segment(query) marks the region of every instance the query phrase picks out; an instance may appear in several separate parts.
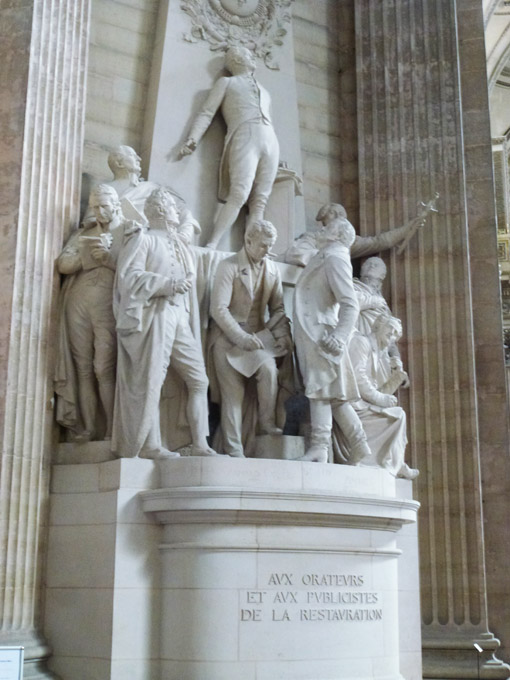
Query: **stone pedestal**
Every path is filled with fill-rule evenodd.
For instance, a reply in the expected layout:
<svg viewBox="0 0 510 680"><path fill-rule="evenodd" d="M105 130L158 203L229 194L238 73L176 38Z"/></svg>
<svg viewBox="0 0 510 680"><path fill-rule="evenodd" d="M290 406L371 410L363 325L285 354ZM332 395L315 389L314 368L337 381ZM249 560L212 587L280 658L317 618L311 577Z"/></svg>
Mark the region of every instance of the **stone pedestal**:
<svg viewBox="0 0 510 680"><path fill-rule="evenodd" d="M418 650L411 678L421 678L418 588L406 594L406 605L413 610L399 621L399 555L397 536L403 525L416 521L417 502L410 500L411 490L407 484L408 499L398 499L394 480L384 471L282 461L187 459L162 463L161 489L142 493L144 510L164 526L161 549L161 673L165 680L214 680L335 679L346 678L400 680L399 631L409 625L415 633L414 650ZM417 575L416 550L405 571Z"/></svg>
<svg viewBox="0 0 510 680"><path fill-rule="evenodd" d="M416 519L417 503L412 500L411 483L393 479L384 471L278 460L180 458L163 464L137 459L54 467L51 502L45 630L53 646L52 668L64 680L185 680L313 680L368 679L403 680L421 680L420 627Z"/></svg>
<svg viewBox="0 0 510 680"><path fill-rule="evenodd" d="M104 463L73 465L57 465L53 467L46 587L45 631L54 649L50 665L62 680L156 680L159 676L159 556L160 528L143 512L138 493L158 485L157 468L152 460L122 459Z"/></svg>
<svg viewBox="0 0 510 680"><path fill-rule="evenodd" d="M303 456L305 452L305 441L303 437L293 436L263 435L256 437L255 450L255 458L260 459L270 459L293 460Z"/></svg>

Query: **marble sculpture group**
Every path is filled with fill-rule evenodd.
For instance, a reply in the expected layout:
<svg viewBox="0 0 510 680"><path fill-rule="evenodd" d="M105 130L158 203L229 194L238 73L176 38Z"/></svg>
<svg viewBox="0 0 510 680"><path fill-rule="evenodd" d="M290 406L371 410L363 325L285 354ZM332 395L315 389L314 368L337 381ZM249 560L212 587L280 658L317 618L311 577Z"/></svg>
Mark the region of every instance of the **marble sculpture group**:
<svg viewBox="0 0 510 680"><path fill-rule="evenodd" d="M402 334L402 323L393 316L381 290L387 267L375 254L403 243L424 221L424 214L404 226L370 238L357 236L341 204L326 204L316 217L321 226L297 239L284 255L285 261L303 268L294 293L293 311L285 307L280 270L271 253L279 228L263 218L278 167L279 146L271 120L271 97L254 77L255 61L249 50L239 46L226 51L226 69L233 75L218 79L192 125L180 156L191 155L219 109L228 126L220 170L220 208L205 248L195 244L201 228L178 193L140 178L140 158L131 147L120 146L107 159L115 179L93 188L81 228L71 235L56 264L64 279L61 293L58 358L55 375L57 418L71 441L111 440L111 450L119 457L173 458L181 455L246 457L252 455L256 435L284 436L284 396L300 390L309 399L310 421L306 452L299 460L380 466L396 476L413 478L419 473L405 464L406 419L394 393L410 384L396 343ZM228 232L246 203L249 210L242 249L234 254L218 250L221 238ZM211 444L209 438L209 404L219 403L220 421ZM351 258L365 257L360 279L353 279Z"/></svg>

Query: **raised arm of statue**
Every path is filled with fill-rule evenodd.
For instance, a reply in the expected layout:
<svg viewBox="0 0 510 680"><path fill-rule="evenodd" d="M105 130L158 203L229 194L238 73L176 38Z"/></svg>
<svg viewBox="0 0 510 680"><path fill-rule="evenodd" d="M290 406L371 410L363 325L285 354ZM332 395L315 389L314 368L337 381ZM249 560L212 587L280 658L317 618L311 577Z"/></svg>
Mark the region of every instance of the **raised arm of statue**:
<svg viewBox="0 0 510 680"><path fill-rule="evenodd" d="M193 123L186 142L180 150L179 155L180 158L193 153L201 139L211 123L215 115L221 106L230 80L228 77L221 77L215 83L210 91L205 103L203 107L196 117Z"/></svg>
<svg viewBox="0 0 510 680"><path fill-rule="evenodd" d="M435 210L434 204L438 196L427 204L423 204L423 209L418 216L405 225L381 233L375 236L366 237L357 235L351 249L351 258L355 259L372 255L392 248L400 244L405 245L415 232L425 224L428 213ZM306 266L318 250L317 241L316 242L318 232L316 231L300 235L283 255L285 262L299 266ZM321 207L316 220L325 225L337 217L346 215L345 209L339 204L331 203Z"/></svg>
<svg viewBox="0 0 510 680"><path fill-rule="evenodd" d="M354 259L371 255L390 249L398 245L407 238L408 235L425 224L426 219L420 216L418 216L405 225L381 233L375 236L367 237L357 236L351 250L351 257Z"/></svg>

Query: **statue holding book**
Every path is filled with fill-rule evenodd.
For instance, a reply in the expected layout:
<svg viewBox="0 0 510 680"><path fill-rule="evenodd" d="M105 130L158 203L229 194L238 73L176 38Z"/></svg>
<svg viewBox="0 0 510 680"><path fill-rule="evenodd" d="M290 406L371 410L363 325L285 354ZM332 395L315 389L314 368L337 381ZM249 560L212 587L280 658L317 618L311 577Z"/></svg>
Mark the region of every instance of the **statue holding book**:
<svg viewBox="0 0 510 680"><path fill-rule="evenodd" d="M57 396L57 421L71 433L71 438L77 441L85 441L110 438L112 430L117 350L117 343L112 305L112 298L117 258L126 232L133 228L134 223L125 220L116 190L102 183L91 191L88 205L95 217L71 235L57 261L58 271L65 277L61 293L58 343L59 349L54 379Z"/></svg>

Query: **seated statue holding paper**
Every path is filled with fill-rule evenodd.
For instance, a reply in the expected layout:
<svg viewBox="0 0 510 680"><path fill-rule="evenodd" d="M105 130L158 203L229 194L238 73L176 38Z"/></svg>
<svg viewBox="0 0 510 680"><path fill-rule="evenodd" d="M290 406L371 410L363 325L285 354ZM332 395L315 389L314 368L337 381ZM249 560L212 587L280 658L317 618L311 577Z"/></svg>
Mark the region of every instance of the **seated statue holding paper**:
<svg viewBox="0 0 510 680"><path fill-rule="evenodd" d="M267 256L276 239L277 233L275 227L269 222L260 220L250 225L245 234L244 248L219 264L213 286L211 302L211 314L213 321L209 339L209 348L213 359L215 376L211 380L213 401L221 401L221 424L224 452L235 457L244 457L242 430L246 414L243 410L243 401L250 377L255 377L258 406L258 424L260 434L281 434L282 430L276 425L276 405L278 394L278 371L275 358L285 356L292 347L290 324L284 310L282 283L278 267ZM257 426L252 412L253 428L249 428L252 432ZM266 310L270 317L265 321Z"/></svg>

